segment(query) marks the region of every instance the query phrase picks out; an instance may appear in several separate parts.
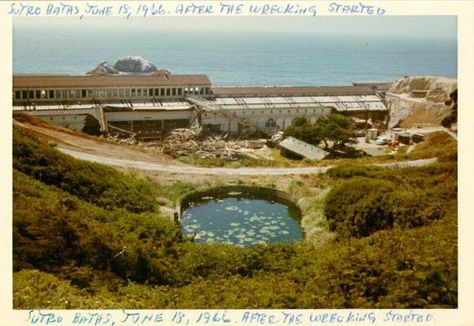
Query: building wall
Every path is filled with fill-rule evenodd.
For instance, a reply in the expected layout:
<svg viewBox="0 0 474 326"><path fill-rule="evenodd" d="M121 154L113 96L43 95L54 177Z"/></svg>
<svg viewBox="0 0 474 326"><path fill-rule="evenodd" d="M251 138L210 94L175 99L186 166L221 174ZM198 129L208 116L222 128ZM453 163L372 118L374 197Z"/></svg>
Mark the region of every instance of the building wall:
<svg viewBox="0 0 474 326"><path fill-rule="evenodd" d="M239 133L239 121L248 121L252 124L256 124L260 129L276 131L283 130L291 125L294 119L298 117L304 117L313 124L319 117L332 113L333 108L324 107L320 108L295 109L293 108L283 109L270 109L270 108L254 110L250 109L224 110L217 112L205 112L202 116L202 125L220 126L217 128L222 132L227 132L236 134ZM225 114L220 112L225 111Z"/></svg>

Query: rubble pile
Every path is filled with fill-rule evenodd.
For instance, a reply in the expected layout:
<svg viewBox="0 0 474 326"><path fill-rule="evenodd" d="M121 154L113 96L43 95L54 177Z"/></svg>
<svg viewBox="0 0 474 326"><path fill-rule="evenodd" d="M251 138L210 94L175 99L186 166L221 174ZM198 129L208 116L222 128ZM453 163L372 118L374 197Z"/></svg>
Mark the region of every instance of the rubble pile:
<svg viewBox="0 0 474 326"><path fill-rule="evenodd" d="M114 135L110 134L106 136L100 136L100 138L104 138L108 141L114 143L121 144L134 145L138 145L139 143L135 137L133 136L131 136L127 138L120 137L119 135Z"/></svg>
<svg viewBox="0 0 474 326"><path fill-rule="evenodd" d="M180 128L173 131L164 141L162 147L162 152L175 158L186 156L193 156L199 158L222 158L230 161L234 161L243 158L247 158L258 159L258 156L252 154L252 150L262 148L265 144L265 140L229 140L227 135L221 136L210 136L202 140L199 137L199 129L184 129Z"/></svg>

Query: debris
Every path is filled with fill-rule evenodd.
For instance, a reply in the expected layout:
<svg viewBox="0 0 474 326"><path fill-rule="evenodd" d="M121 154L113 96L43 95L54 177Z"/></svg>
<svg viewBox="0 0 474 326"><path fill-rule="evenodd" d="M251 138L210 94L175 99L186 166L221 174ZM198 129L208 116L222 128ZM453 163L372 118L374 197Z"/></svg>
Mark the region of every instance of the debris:
<svg viewBox="0 0 474 326"><path fill-rule="evenodd" d="M367 155L375 157L380 156L381 156L385 155L384 151L381 150L376 148L364 148L361 150L367 154Z"/></svg>
<svg viewBox="0 0 474 326"><path fill-rule="evenodd" d="M300 140L291 136L280 142L279 146L284 149L291 152L303 157L313 160L320 160L329 155L329 153L317 147Z"/></svg>
<svg viewBox="0 0 474 326"><path fill-rule="evenodd" d="M164 139L162 147L162 152L175 158L185 156L193 156L199 158L219 158L231 161L235 161L241 158L259 159L257 155L252 154L253 150L263 148L265 144L266 140L228 140L228 135L210 136L204 139L200 139L200 134L201 130L198 128L180 128L172 131L169 136Z"/></svg>

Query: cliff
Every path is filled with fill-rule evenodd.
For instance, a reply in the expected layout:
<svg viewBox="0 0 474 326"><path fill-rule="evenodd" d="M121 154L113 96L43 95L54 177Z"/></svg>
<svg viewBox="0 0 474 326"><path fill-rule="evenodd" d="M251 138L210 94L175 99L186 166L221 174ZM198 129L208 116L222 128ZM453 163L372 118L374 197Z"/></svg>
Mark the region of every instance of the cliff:
<svg viewBox="0 0 474 326"><path fill-rule="evenodd" d="M416 125L439 125L443 119L451 113L451 106L444 103L450 100L450 94L457 89L457 80L450 78L430 76L411 76L399 79L392 85L386 96L387 105L390 110L390 120L389 127L399 126L402 127L410 127Z"/></svg>

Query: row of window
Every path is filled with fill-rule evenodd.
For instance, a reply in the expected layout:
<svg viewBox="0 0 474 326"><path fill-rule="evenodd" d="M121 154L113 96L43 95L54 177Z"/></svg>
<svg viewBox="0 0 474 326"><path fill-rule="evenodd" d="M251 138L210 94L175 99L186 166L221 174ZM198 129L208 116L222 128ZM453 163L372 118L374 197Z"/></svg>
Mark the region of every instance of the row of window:
<svg viewBox="0 0 474 326"><path fill-rule="evenodd" d="M15 90L13 95L15 100L28 99L68 99L91 98L114 98L147 97L163 97L180 96L189 94L198 95L210 95L210 87L189 87L184 88L180 87L178 88L137 88L115 89L63 89L47 90L43 89L29 90Z"/></svg>
<svg viewBox="0 0 474 326"><path fill-rule="evenodd" d="M245 115L246 113L255 115L259 111L251 110L253 111L245 110L240 110L236 111L226 111L234 116L241 114ZM325 113L323 112L328 110L327 109L321 108L318 109L301 109L301 113ZM276 111L271 110L269 111L261 110L260 113L263 114L272 114L276 113L283 114L285 110L274 110ZM288 108L287 113L300 113L300 109L289 109ZM212 113L213 117L214 116L220 115L217 113ZM211 114L209 113L205 113L204 116L207 116L206 117Z"/></svg>

